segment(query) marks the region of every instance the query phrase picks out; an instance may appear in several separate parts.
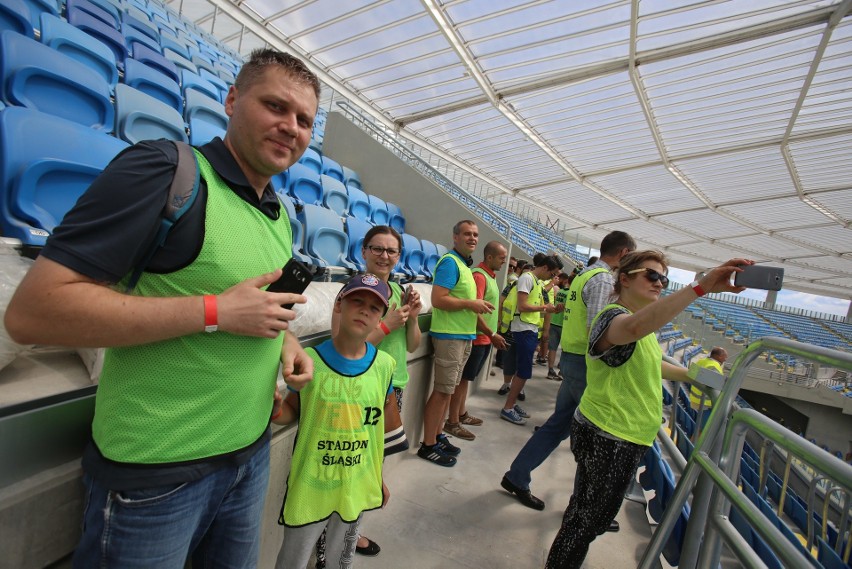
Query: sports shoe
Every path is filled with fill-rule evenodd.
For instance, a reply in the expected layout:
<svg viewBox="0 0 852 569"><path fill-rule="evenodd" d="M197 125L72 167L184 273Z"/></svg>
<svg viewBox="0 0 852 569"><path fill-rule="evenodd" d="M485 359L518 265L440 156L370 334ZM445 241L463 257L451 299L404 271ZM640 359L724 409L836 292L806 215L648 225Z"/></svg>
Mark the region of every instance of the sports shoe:
<svg viewBox="0 0 852 569"><path fill-rule="evenodd" d="M502 396L507 394L509 392L510 388L510 384L506 384L504 383L498 390L498 395Z"/></svg>
<svg viewBox="0 0 852 569"><path fill-rule="evenodd" d="M523 408L516 404L514 407L514 410L520 417L525 418L529 418L530 416Z"/></svg>
<svg viewBox="0 0 852 569"><path fill-rule="evenodd" d="M553 368L549 368L548 371L547 375L547 379L555 379L559 378L559 372Z"/></svg>
<svg viewBox="0 0 852 569"><path fill-rule="evenodd" d="M461 450L460 448L450 443L446 435L445 434L441 434L436 437L436 446L440 446L441 448L446 454L454 457L460 454Z"/></svg>
<svg viewBox="0 0 852 569"><path fill-rule="evenodd" d="M517 399L522 402L525 401L526 397L524 390L522 389L518 395Z"/></svg>
<svg viewBox="0 0 852 569"><path fill-rule="evenodd" d="M451 467L455 465L457 461L457 459L446 454L439 444L428 446L421 442L421 446L417 453L418 456L423 459L444 467Z"/></svg>
<svg viewBox="0 0 852 569"><path fill-rule="evenodd" d="M522 425L526 424L526 420L519 415L515 409L507 410L503 408L500 412L500 417L505 420L518 425Z"/></svg>
<svg viewBox="0 0 852 569"><path fill-rule="evenodd" d="M473 416L466 412L460 416L460 423L464 425L474 426L478 426L482 425L484 421L481 419Z"/></svg>
<svg viewBox="0 0 852 569"><path fill-rule="evenodd" d="M535 363L542 366L546 366L547 364L547 359L542 357L538 357L537 359L536 357Z"/></svg>
<svg viewBox="0 0 852 569"><path fill-rule="evenodd" d="M446 422L444 426L443 431L461 439L471 441L475 439L475 435L471 432L463 427L458 423L453 424Z"/></svg>

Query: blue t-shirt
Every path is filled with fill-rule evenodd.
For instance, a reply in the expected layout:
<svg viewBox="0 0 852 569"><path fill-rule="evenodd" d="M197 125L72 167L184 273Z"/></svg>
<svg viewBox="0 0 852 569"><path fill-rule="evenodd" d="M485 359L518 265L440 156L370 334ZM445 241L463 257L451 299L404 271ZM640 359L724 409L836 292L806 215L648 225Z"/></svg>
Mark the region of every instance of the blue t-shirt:
<svg viewBox="0 0 852 569"><path fill-rule="evenodd" d="M364 356L358 359L349 359L342 356L335 350L332 340L328 339L314 348L328 366L342 376L353 377L359 376L365 372L372 364L376 355L377 348L368 342L365 342L366 346L366 351ZM389 387L388 394L393 392L393 386ZM297 391L288 386L289 391Z"/></svg>
<svg viewBox="0 0 852 569"><path fill-rule="evenodd" d="M437 265L433 280L433 284L451 290L455 287L458 282L460 277L458 265L453 262L446 261ZM475 339L476 334L471 335L431 332L428 333L435 338L442 339L456 339L471 340ZM460 255L454 249L449 252L461 259L464 264L469 261Z"/></svg>

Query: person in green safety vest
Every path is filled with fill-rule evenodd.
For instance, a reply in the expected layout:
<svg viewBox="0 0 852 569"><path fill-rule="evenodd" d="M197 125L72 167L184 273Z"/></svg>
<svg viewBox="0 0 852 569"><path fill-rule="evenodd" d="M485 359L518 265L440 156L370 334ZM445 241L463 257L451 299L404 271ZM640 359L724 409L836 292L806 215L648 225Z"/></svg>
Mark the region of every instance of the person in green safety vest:
<svg viewBox="0 0 852 569"><path fill-rule="evenodd" d="M552 315L548 335L548 353L547 357L548 367L547 379L562 381L562 377L558 370L554 368L556 356L560 348L561 335L564 316L564 308L570 285L573 280L573 276L563 272L554 278L555 284L554 289L554 303L558 306L562 306L562 310L557 312Z"/></svg>
<svg viewBox="0 0 852 569"><path fill-rule="evenodd" d="M489 357L492 345L499 350L503 350L507 347L505 341L498 331L498 312L494 311L486 315L477 315L477 335L472 344L471 352L462 372L461 381L451 398L449 416L444 426L444 432L465 440L475 440L475 435L463 426L478 426L483 424L483 420L469 414L466 409L466 400L469 383L476 379ZM490 241L484 248L484 260L472 270L477 299L483 299L495 305L499 302L499 289L495 278L497 273L505 262L507 252L506 247L496 241Z"/></svg>
<svg viewBox="0 0 852 569"><path fill-rule="evenodd" d="M477 315L491 313L496 307L484 299L476 299L476 288L470 268L479 237L477 224L470 220L461 220L453 228L453 248L439 259L434 272L431 301L433 309L430 331L434 349L434 385L424 410L424 439L417 454L421 458L439 466L454 467L461 449L451 443L443 432L444 421L447 416L451 397L460 381L463 367L470 353L472 341L476 338Z"/></svg>

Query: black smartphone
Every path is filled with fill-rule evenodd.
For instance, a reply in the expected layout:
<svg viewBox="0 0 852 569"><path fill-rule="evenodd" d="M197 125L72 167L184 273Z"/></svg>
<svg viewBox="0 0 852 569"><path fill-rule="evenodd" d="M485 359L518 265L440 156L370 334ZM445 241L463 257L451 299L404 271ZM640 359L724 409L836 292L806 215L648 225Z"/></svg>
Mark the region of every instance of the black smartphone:
<svg viewBox="0 0 852 569"><path fill-rule="evenodd" d="M281 277L266 288L267 292L302 294L312 281L313 273L309 267L292 257L283 268ZM295 303L289 303L281 306L287 309L291 309Z"/></svg>
<svg viewBox="0 0 852 569"><path fill-rule="evenodd" d="M781 290L783 282L784 269L780 267L774 267L758 265L740 265L743 271L735 273L734 281L734 285L748 288L775 291Z"/></svg>
<svg viewBox="0 0 852 569"><path fill-rule="evenodd" d="M406 288L402 298L401 303L402 305L406 305L409 303L413 289L413 285L409 285Z"/></svg>

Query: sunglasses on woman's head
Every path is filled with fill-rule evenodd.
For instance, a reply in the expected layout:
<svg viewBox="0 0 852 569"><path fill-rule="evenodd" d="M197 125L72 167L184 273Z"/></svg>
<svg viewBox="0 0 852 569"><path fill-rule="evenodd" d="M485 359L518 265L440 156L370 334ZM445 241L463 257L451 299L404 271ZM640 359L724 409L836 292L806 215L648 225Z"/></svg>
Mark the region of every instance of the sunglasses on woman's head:
<svg viewBox="0 0 852 569"><path fill-rule="evenodd" d="M644 272L647 279L651 282L655 282L660 281L664 289L668 287L669 282L669 278L665 275L653 269L649 268L639 268L627 272L628 275L635 274L635 273Z"/></svg>

